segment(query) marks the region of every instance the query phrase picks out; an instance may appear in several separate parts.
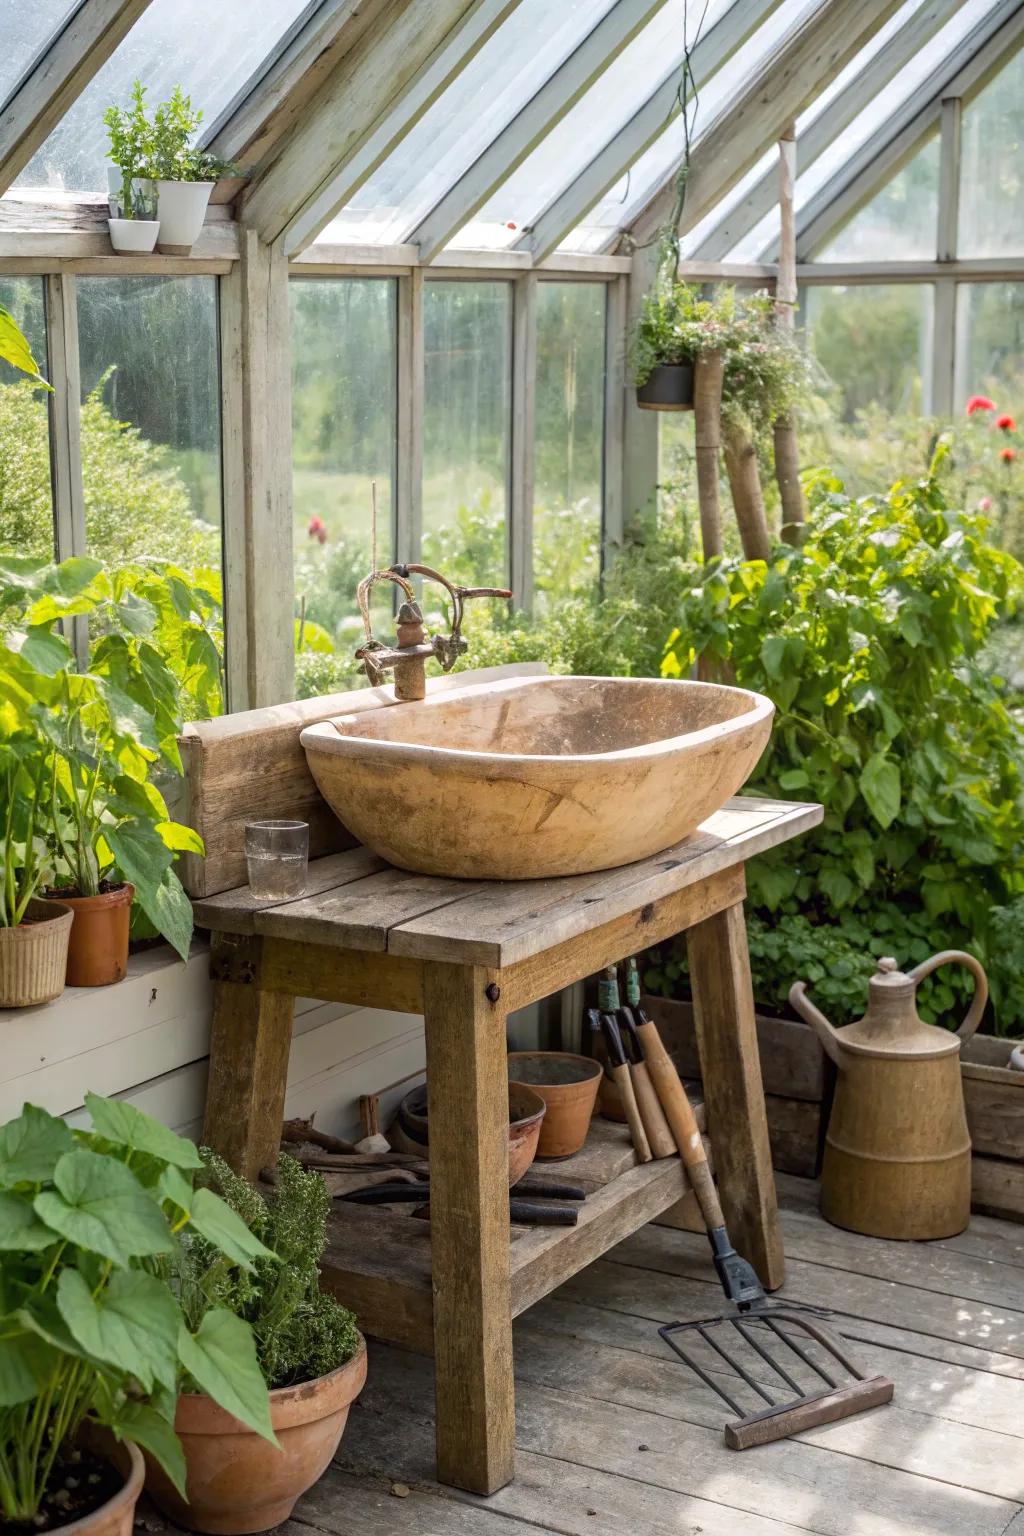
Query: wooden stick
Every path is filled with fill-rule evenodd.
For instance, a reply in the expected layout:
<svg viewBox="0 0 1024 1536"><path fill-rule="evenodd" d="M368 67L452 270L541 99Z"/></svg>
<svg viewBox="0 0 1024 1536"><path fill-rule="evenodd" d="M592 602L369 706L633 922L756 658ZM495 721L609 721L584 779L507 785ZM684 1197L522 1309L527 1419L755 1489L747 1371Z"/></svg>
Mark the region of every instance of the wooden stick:
<svg viewBox="0 0 1024 1536"><path fill-rule="evenodd" d="M629 1071L635 1097L653 1160L676 1155L678 1148L656 1091L653 1085L645 1062L630 1064Z"/></svg>
<svg viewBox="0 0 1024 1536"><path fill-rule="evenodd" d="M311 1119L294 1118L289 1120L285 1120L282 1126L281 1137L282 1142L299 1143L309 1143L332 1153L350 1154L356 1152L353 1144L342 1139L316 1129Z"/></svg>
<svg viewBox="0 0 1024 1536"><path fill-rule="evenodd" d="M795 326L795 311L798 300L796 269L795 196L796 161L795 127L790 123L779 138L779 196L781 225L775 311L777 326L791 332ZM800 462L796 417L791 412L777 421L773 427L775 471L782 511L781 535L784 541L794 545L800 542L806 515L799 475Z"/></svg>
<svg viewBox="0 0 1024 1536"><path fill-rule="evenodd" d="M609 1063L609 1073L618 1087L634 1147L639 1161L643 1163L653 1160L651 1150L640 1113L628 1065L624 1064L616 1066Z"/></svg>
<svg viewBox="0 0 1024 1536"><path fill-rule="evenodd" d="M707 562L722 555L723 550L719 476L720 466L722 388L724 371L724 353L717 349L697 355L694 376L695 447L697 483L703 558Z"/></svg>
<svg viewBox="0 0 1024 1536"><path fill-rule="evenodd" d="M637 1033L641 1041L649 1074L699 1202L704 1219L709 1228L724 1227L725 1221L694 1112L676 1069L653 1022L648 1021L637 1026Z"/></svg>
<svg viewBox="0 0 1024 1536"><path fill-rule="evenodd" d="M747 560L768 560L770 555L770 542L755 444L741 425L726 418L724 425L725 460L743 552Z"/></svg>

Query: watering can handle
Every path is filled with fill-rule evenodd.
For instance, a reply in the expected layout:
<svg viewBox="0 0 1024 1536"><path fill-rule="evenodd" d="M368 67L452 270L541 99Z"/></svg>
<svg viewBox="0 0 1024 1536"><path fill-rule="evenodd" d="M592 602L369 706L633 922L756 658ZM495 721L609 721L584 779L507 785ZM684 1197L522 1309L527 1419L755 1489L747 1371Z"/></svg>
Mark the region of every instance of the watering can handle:
<svg viewBox="0 0 1024 1536"><path fill-rule="evenodd" d="M979 1026L988 997L988 982L984 968L974 956L966 952L951 950L938 953L920 964L908 973L911 980L916 984L941 965L952 962L963 963L975 977L975 991L968 1014L956 1032L962 1042L970 1039Z"/></svg>
<svg viewBox="0 0 1024 1536"><path fill-rule="evenodd" d="M790 1006L814 1029L824 1050L838 1068L842 1068L842 1056L834 1027L807 996L806 983L800 980L792 986L789 995Z"/></svg>

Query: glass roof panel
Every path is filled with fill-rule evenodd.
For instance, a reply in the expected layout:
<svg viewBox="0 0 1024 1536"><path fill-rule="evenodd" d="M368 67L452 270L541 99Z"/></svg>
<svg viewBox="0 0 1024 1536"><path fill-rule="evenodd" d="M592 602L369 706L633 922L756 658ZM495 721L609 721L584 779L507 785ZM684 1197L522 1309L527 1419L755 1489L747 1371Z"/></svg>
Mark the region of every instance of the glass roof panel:
<svg viewBox="0 0 1024 1536"><path fill-rule="evenodd" d="M729 7L730 0L669 0L500 188L469 225L451 243L456 246L478 246L482 243L509 245L518 237L517 232L527 225L581 172L592 157L619 131L655 89L681 69L685 34L691 48L699 30L703 36Z"/></svg>
<svg viewBox="0 0 1024 1536"><path fill-rule="evenodd" d="M15 186L105 192L107 134L102 121L104 109L111 103L126 105L134 79L139 78L148 89L147 101L152 107L168 97L179 83L210 124L261 63L307 5L307 0L218 0L211 14L210 0L154 0L16 180ZM29 7L15 0L14 9L35 10L38 4Z"/></svg>
<svg viewBox="0 0 1024 1536"><path fill-rule="evenodd" d="M33 0L33 4L26 4L24 0L0 0L0 35L3 39L3 50L0 56L0 103L5 102L14 92L22 77L46 46L61 29L68 17L77 9L78 0Z"/></svg>
<svg viewBox="0 0 1024 1536"><path fill-rule="evenodd" d="M615 0L524 0L514 11L330 225L321 238L382 243L403 240L609 10Z"/></svg>

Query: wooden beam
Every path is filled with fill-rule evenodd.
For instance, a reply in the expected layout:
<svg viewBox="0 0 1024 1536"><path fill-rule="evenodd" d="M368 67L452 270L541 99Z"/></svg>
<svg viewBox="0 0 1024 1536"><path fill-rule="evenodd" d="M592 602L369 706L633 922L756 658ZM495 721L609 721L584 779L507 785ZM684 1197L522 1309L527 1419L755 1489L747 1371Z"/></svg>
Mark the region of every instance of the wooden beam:
<svg viewBox="0 0 1024 1536"><path fill-rule="evenodd" d="M294 694L294 593L292 541L291 396L287 262L280 246L268 247L250 230L242 230L240 261L221 285L221 344L224 379L224 500L227 675L232 709L249 709L291 700Z"/></svg>
<svg viewBox="0 0 1024 1536"><path fill-rule="evenodd" d="M639 409L629 376L624 379L623 518L625 531L641 513L651 514L656 510L657 490L659 475L659 413ZM634 252L632 275L629 282L628 329L632 328L639 315L643 299L654 281L658 256L652 245Z"/></svg>
<svg viewBox="0 0 1024 1536"><path fill-rule="evenodd" d="M624 424L626 400L626 358L629 286L628 280L622 277L607 286L605 317L604 431L603 440L601 568L604 572L623 540L624 522Z"/></svg>
<svg viewBox="0 0 1024 1536"><path fill-rule="evenodd" d="M509 541L508 562L514 607L518 610L531 611L533 598L533 511L535 475L535 421L537 354L537 278L532 272L516 279L513 289L512 411L510 470L510 500L507 522Z"/></svg>
<svg viewBox="0 0 1024 1536"><path fill-rule="evenodd" d="M558 123L662 7L666 0L617 0L565 61L553 72L499 134L494 137L470 167L408 234L408 239L419 247L421 262L431 262Z"/></svg>
<svg viewBox="0 0 1024 1536"><path fill-rule="evenodd" d="M156 253L136 257L115 255L109 238L108 223L108 203L89 195L20 191L0 197L0 258L50 257L63 259L106 258L119 270L127 270L125 263L133 263L133 270L165 271L168 263L218 262L223 270L238 256L237 229L224 206L213 206L190 256L165 258Z"/></svg>
<svg viewBox="0 0 1024 1536"><path fill-rule="evenodd" d="M148 6L151 0L81 0L56 35L52 37L0 110L0 194L10 187L58 122L84 90Z"/></svg>
<svg viewBox="0 0 1024 1536"><path fill-rule="evenodd" d="M395 559L406 563L420 561L422 535L423 412L425 390L424 349L423 272L414 269L398 278L396 502Z"/></svg>
<svg viewBox="0 0 1024 1536"><path fill-rule="evenodd" d="M942 98L951 95L963 97L982 86L1020 44L1024 31L1024 9L1017 0L1001 0L977 23L952 56L941 59L929 77L901 105L814 197L810 198L797 216L798 259L806 261L839 225L848 220L919 148L940 127Z"/></svg>
<svg viewBox="0 0 1024 1536"><path fill-rule="evenodd" d="M80 428L80 378L76 284L74 276L56 275L47 278L45 286L47 370L53 393L48 396L52 490L54 513L55 551L57 561L87 554ZM84 615L71 619L69 637L80 668L87 671L89 644L88 625Z"/></svg>
<svg viewBox="0 0 1024 1536"><path fill-rule="evenodd" d="M867 65L805 129L799 129L800 162L805 170L827 150L866 107L883 98L890 84L960 7L963 0L926 0ZM777 169L771 165L748 192L703 238L693 255L698 259L723 260L734 247L770 213L778 201Z"/></svg>
<svg viewBox="0 0 1024 1536"><path fill-rule="evenodd" d="M536 265L528 252L505 248L480 250L448 248L430 265L431 276L491 275L495 272L524 272L532 270L565 278L585 281L629 275L630 257L600 253L555 252ZM292 276L316 275L333 270L371 267L399 272L422 265L417 247L407 242L383 245L318 241L291 259ZM773 269L759 267L749 269L751 275L762 274Z"/></svg>
<svg viewBox="0 0 1024 1536"><path fill-rule="evenodd" d="M777 140L785 124L800 115L898 8L900 0L822 0L821 4L802 14L790 27L737 94L698 136L692 154L680 233L695 226ZM670 216L675 198L675 170L665 184L654 194L631 227L634 239L641 244L655 237Z"/></svg>
<svg viewBox="0 0 1024 1536"><path fill-rule="evenodd" d="M678 113L678 66L674 66L643 104L565 189L541 212L516 243L514 248L530 252L537 263L549 256L583 217L650 147ZM731 5L693 49L692 68L698 91L778 7L782 0L748 0L744 5Z"/></svg>
<svg viewBox="0 0 1024 1536"><path fill-rule="evenodd" d="M944 263L934 260L921 260L865 262L814 262L797 264L797 277L805 285L841 285L889 283L920 283L948 277L964 282L1003 282L1024 281L1024 256L965 259Z"/></svg>
<svg viewBox="0 0 1024 1536"><path fill-rule="evenodd" d="M406 132L481 45L480 29L468 25L485 0L389 0L320 87L274 157L243 195L242 218L270 242L287 233L286 249L290 256L310 242L351 193L339 183L339 175L388 116ZM428 68L443 53L448 66L431 72ZM311 221L307 209L315 201L318 212ZM397 141L397 126L388 140L388 149ZM306 212L301 230L293 222ZM423 76L429 75L429 88L422 89ZM363 181L374 167L364 167ZM411 97L410 111L401 110ZM492 2L487 16L496 14Z"/></svg>

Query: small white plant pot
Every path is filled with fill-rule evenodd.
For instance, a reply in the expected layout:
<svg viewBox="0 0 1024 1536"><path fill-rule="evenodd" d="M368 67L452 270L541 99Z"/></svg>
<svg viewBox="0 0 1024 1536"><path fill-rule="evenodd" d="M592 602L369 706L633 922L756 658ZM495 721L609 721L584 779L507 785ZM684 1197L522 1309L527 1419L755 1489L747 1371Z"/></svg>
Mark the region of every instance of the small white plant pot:
<svg viewBox="0 0 1024 1536"><path fill-rule="evenodd" d="M214 182L183 182L160 179L157 183L158 202L160 217L160 236L159 249L161 253L183 255L189 253L201 233Z"/></svg>
<svg viewBox="0 0 1024 1536"><path fill-rule="evenodd" d="M115 251L124 254L148 254L154 250L161 223L157 220L149 220L110 218L108 224L111 242Z"/></svg>
<svg viewBox="0 0 1024 1536"><path fill-rule="evenodd" d="M1024 1045L1017 1045L1011 1052L1009 1060L1009 1067L1024 1074Z"/></svg>

